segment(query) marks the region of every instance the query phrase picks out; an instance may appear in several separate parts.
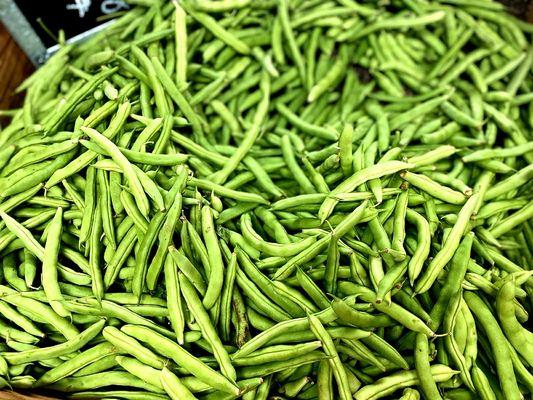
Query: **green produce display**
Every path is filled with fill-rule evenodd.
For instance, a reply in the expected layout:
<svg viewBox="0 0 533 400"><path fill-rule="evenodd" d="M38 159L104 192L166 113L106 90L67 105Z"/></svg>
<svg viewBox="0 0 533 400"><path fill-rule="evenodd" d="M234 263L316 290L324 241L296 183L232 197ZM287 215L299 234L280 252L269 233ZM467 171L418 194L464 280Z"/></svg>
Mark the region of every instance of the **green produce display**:
<svg viewBox="0 0 533 400"><path fill-rule="evenodd" d="M533 291L533 26L513 18L499 3L488 0L184 0L180 1L130 0L133 7L98 35L83 43L66 44L19 87L26 95L21 109L0 111L6 123L0 132L0 388L54 393L69 399L232 399L257 400L298 398L304 400L447 399L520 400L533 394L533 333L527 329Z"/></svg>

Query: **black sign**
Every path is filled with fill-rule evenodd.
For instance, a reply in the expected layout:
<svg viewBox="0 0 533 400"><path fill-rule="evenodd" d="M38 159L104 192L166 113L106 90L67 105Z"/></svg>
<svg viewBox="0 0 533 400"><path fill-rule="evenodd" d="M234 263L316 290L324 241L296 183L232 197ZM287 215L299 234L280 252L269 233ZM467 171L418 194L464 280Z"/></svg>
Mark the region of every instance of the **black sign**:
<svg viewBox="0 0 533 400"><path fill-rule="evenodd" d="M51 34L57 37L59 30L64 30L67 39L71 38L89 30L103 23L99 18L120 11L126 10L129 6L122 0L15 0L15 2L42 41L46 47L51 47L57 43Z"/></svg>

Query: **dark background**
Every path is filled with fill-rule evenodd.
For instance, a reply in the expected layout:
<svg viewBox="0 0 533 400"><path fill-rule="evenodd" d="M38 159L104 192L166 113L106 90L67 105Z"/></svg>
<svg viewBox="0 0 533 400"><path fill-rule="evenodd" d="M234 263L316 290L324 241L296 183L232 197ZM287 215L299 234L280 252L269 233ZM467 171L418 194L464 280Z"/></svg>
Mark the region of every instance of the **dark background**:
<svg viewBox="0 0 533 400"><path fill-rule="evenodd" d="M73 8L72 7L76 0L45 1L25 0L15 0L15 2L28 20L47 48L53 46L57 42L43 29L43 25L56 36L60 29L64 30L67 38L70 38L88 30L100 24L97 19L107 14L123 10L127 7L123 1L117 0L92 0L86 11ZM84 0L79 1L80 5L84 3Z"/></svg>
<svg viewBox="0 0 533 400"><path fill-rule="evenodd" d="M508 6L512 13L516 15L533 23L533 0L498 0L502 3Z"/></svg>

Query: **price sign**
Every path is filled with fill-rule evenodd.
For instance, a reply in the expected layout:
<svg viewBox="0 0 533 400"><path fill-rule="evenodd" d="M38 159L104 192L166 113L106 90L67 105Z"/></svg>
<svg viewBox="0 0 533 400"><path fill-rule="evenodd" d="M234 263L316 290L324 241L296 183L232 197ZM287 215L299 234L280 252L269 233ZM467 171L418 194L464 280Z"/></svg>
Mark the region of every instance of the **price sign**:
<svg viewBox="0 0 533 400"><path fill-rule="evenodd" d="M63 29L68 40L75 40L87 36L101 27L103 23L101 19L107 15L126 10L130 7L122 0L5 0L0 2L0 17L17 41L32 60L37 61L51 48L56 44L54 37Z"/></svg>

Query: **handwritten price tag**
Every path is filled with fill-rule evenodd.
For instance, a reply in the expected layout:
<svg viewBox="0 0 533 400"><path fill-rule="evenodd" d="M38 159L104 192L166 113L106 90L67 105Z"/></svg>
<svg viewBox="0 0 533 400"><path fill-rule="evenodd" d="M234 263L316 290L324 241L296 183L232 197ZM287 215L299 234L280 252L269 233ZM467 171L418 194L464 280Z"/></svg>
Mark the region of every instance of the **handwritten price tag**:
<svg viewBox="0 0 533 400"><path fill-rule="evenodd" d="M50 47L56 44L52 35L57 36L59 30L63 29L68 40L69 39L93 29L103 22L99 19L103 16L125 10L129 8L125 1L121 0L49 0L45 1L25 0L15 0L15 2L40 39L46 47Z"/></svg>

